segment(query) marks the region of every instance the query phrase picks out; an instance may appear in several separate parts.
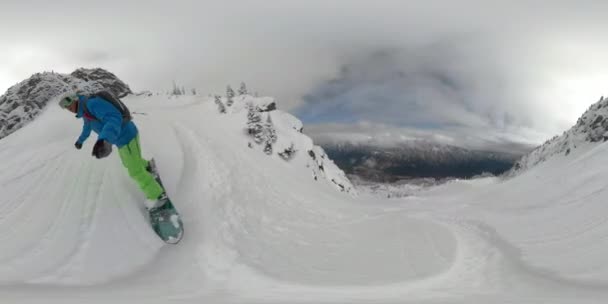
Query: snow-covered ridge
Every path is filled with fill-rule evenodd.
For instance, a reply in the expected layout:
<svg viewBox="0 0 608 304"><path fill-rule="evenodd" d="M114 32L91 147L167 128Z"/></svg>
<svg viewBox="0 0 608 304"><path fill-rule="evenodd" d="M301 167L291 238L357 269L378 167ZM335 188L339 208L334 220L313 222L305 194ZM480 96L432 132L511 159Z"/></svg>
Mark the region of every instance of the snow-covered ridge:
<svg viewBox="0 0 608 304"><path fill-rule="evenodd" d="M288 113L277 109L275 99L268 97L256 97L249 95L241 95L229 98L214 99L220 113L230 119L239 119L236 123L243 126L243 133L247 135L243 143L256 152L265 153L279 161L292 163L297 166L308 168L313 179L317 181L326 180L334 187L340 191L356 195L355 189L346 175L328 156L322 147L315 145L310 137L302 133L303 125L299 119Z"/></svg>
<svg viewBox="0 0 608 304"><path fill-rule="evenodd" d="M608 99L601 97L599 101L592 105L578 120L576 124L570 130L566 131L560 136L556 136L546 142L542 145L525 156L516 163L511 171L507 173L507 176L512 176L517 174L518 172L526 170L557 155L568 156L576 149L588 145L594 145L599 142L605 142L608 138Z"/></svg>
<svg viewBox="0 0 608 304"><path fill-rule="evenodd" d="M0 139L1 139L16 131L38 116L47 103L57 96L68 91L75 91L81 93L92 93L102 89L107 90L120 97L123 97L131 93L129 86L119 79L113 74L100 68L92 69L88 69L80 68L70 74L62 74L51 72L38 73L8 89L6 93L0 97Z"/></svg>

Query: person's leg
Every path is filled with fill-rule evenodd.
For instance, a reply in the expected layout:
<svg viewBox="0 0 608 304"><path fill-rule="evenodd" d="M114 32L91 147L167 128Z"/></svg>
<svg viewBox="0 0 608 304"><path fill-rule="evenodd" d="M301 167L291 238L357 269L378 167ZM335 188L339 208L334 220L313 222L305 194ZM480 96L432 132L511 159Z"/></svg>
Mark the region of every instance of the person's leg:
<svg viewBox="0 0 608 304"><path fill-rule="evenodd" d="M158 198L164 191L162 187L155 179L153 175L149 173L146 169L148 162L142 158L139 142L139 136L136 136L131 142L119 149L119 154L122 162L132 179L136 181L136 182L145 194L147 198L153 200Z"/></svg>

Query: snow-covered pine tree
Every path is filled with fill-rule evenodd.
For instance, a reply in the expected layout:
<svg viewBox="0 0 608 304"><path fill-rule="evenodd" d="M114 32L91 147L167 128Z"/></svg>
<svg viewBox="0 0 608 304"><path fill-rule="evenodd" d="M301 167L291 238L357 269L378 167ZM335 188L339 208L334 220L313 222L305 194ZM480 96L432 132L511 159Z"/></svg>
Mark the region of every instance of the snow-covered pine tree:
<svg viewBox="0 0 608 304"><path fill-rule="evenodd" d="M277 140L277 136L276 131L272 122L270 115L268 115L267 119L263 126L263 132L264 136L265 144L264 152L269 155L271 155L273 150L272 146Z"/></svg>
<svg viewBox="0 0 608 304"><path fill-rule="evenodd" d="M275 128L271 118L269 114L266 121L264 127L267 131L267 139L270 141L268 142L275 143L277 140L277 136Z"/></svg>
<svg viewBox="0 0 608 304"><path fill-rule="evenodd" d="M235 97L235 93L233 89L232 89L230 85L228 85L226 91L227 102L227 106L232 106L233 102L233 98Z"/></svg>
<svg viewBox="0 0 608 304"><path fill-rule="evenodd" d="M192 88L192 92L191 90L192 94L193 95L197 95L197 92L195 88Z"/></svg>
<svg viewBox="0 0 608 304"><path fill-rule="evenodd" d="M247 112L247 133L254 139L255 143L264 145L264 152L270 156L273 152L273 145L277 140L277 134L270 116L268 113L262 113L259 108L251 103L247 103L248 114ZM267 117L264 121L263 117Z"/></svg>
<svg viewBox="0 0 608 304"><path fill-rule="evenodd" d="M260 123L261 121L261 119L259 111L256 110L256 106L252 105L254 104L250 102L248 104L247 102L248 118L248 123L247 121L248 126L255 123Z"/></svg>
<svg viewBox="0 0 608 304"><path fill-rule="evenodd" d="M238 92L238 94L239 96L248 94L247 88L245 82L241 82Z"/></svg>
<svg viewBox="0 0 608 304"><path fill-rule="evenodd" d="M292 159L296 152L295 148L293 143L291 143L290 147L285 149L284 151L278 153L278 155L282 157L283 159L287 161L291 159Z"/></svg>
<svg viewBox="0 0 608 304"><path fill-rule="evenodd" d="M177 95L175 96L182 95L181 90L175 81L173 81L173 86L172 95Z"/></svg>
<svg viewBox="0 0 608 304"><path fill-rule="evenodd" d="M215 102L218 107L219 112L223 114L226 113L226 109L221 99L221 97L220 95L216 95L215 98Z"/></svg>
<svg viewBox="0 0 608 304"><path fill-rule="evenodd" d="M272 144L271 144L267 142L265 144L264 151L267 155L271 155L273 151Z"/></svg>
<svg viewBox="0 0 608 304"><path fill-rule="evenodd" d="M249 135L253 137L255 142L259 144L263 142L263 129L261 114L258 110L252 103L248 103L247 106L248 111L247 118L248 118L247 123L247 130Z"/></svg>

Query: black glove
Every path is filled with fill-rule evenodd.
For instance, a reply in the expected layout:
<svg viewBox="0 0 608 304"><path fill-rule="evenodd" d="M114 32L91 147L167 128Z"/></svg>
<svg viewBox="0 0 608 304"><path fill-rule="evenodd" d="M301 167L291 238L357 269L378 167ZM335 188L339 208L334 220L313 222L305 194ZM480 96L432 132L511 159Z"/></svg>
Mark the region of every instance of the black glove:
<svg viewBox="0 0 608 304"><path fill-rule="evenodd" d="M112 151L112 145L106 141L104 140L98 140L95 144L93 150L92 155L99 159L104 158L110 155Z"/></svg>
<svg viewBox="0 0 608 304"><path fill-rule="evenodd" d="M82 148L82 144L83 143L77 142L73 145L75 145L76 149L80 150Z"/></svg>

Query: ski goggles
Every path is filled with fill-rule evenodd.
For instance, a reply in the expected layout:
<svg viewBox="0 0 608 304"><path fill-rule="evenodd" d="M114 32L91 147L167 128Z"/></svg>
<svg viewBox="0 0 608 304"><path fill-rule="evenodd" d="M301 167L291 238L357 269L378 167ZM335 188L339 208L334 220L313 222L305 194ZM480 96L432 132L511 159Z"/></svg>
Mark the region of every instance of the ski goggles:
<svg viewBox="0 0 608 304"><path fill-rule="evenodd" d="M59 103L59 106L64 109L70 107L77 99L76 97L72 97L68 96L63 98L62 98Z"/></svg>

